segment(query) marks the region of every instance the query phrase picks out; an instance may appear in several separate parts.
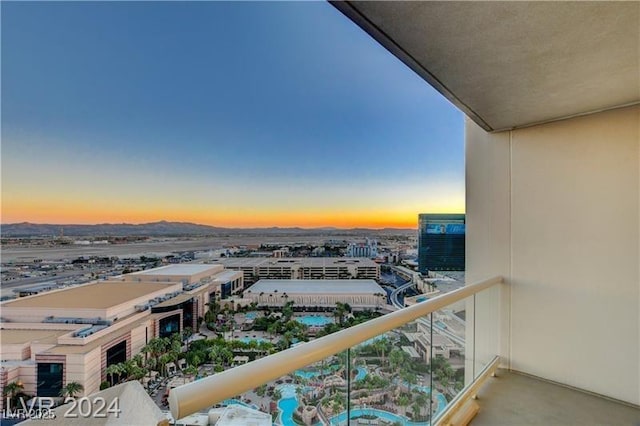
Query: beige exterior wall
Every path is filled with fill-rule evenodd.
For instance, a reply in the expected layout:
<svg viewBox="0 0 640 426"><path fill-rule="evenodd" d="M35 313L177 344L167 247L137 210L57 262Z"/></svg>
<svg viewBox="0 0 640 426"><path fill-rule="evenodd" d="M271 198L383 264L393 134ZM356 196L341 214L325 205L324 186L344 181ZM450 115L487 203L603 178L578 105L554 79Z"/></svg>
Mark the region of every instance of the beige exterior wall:
<svg viewBox="0 0 640 426"><path fill-rule="evenodd" d="M476 349L478 353L499 351L513 369L640 405L640 134L640 107L635 106L508 132L488 134L470 121L466 123L467 203L467 282L502 274L510 285L500 293L476 302Z"/></svg>
<svg viewBox="0 0 640 426"><path fill-rule="evenodd" d="M99 390L100 380L100 348L97 348L85 354L70 354L66 355L66 368L64 380L64 384L72 382L77 382L83 385L84 389L83 395L88 395Z"/></svg>
<svg viewBox="0 0 640 426"><path fill-rule="evenodd" d="M28 341L27 343L9 344L0 344L0 359L7 361L14 360L21 360L26 359L30 357L31 351L30 343Z"/></svg>
<svg viewBox="0 0 640 426"><path fill-rule="evenodd" d="M146 345L147 341L153 339L153 330L151 326L151 320L147 323L145 323L135 329L131 330L131 352L133 357L140 352L142 348Z"/></svg>
<svg viewBox="0 0 640 426"><path fill-rule="evenodd" d="M37 368L36 364L32 364L28 365L20 365L18 371L19 379L22 383L24 387L24 392L29 395L35 395L37 388Z"/></svg>

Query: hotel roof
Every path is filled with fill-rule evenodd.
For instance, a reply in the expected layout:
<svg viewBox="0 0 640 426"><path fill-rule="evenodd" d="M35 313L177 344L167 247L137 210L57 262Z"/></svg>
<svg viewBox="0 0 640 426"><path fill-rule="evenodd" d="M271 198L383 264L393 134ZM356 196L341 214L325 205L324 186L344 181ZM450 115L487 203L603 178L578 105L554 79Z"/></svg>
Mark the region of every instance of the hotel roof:
<svg viewBox="0 0 640 426"><path fill-rule="evenodd" d="M89 284L17 299L2 304L2 308L62 308L75 309L79 308L94 309L105 309L163 289L169 291L167 283L129 282L102 282L93 284Z"/></svg>
<svg viewBox="0 0 640 426"><path fill-rule="evenodd" d="M289 293L293 294L297 293L316 294L332 294L339 293L344 294L363 293L372 294L379 293L386 294L383 288L378 285L374 280L366 279L332 280L320 280L316 279L308 280L279 280L262 279L257 282L247 290L254 294L262 292L269 293L279 292L280 293Z"/></svg>
<svg viewBox="0 0 640 426"><path fill-rule="evenodd" d="M68 329L41 329L37 330L31 329L0 329L0 340L3 345L14 344L23 344L32 342L37 343L56 343L58 336L72 332Z"/></svg>
<svg viewBox="0 0 640 426"><path fill-rule="evenodd" d="M218 266L203 264L177 264L173 265L169 265L142 271L135 272L129 275L153 275L172 276L170 275L179 276L187 276L209 271L215 272Z"/></svg>
<svg viewBox="0 0 640 426"><path fill-rule="evenodd" d="M223 282L229 280L237 279L242 272L241 271L233 270L226 270L224 271L219 273L215 275L214 279L217 281L221 281Z"/></svg>
<svg viewBox="0 0 640 426"><path fill-rule="evenodd" d="M142 316L139 320L130 323L120 327L111 326L106 329L111 331L92 341L83 345L71 345L63 344L57 345L43 352L43 354L74 354L87 353L103 345L104 344L122 336L144 323L157 317L158 316L153 314L151 315Z"/></svg>

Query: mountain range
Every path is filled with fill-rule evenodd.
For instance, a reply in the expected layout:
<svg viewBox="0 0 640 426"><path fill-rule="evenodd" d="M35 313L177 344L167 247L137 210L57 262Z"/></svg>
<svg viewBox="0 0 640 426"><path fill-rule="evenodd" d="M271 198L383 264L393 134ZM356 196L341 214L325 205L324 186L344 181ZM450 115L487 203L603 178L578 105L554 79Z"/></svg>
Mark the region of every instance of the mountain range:
<svg viewBox="0 0 640 426"><path fill-rule="evenodd" d="M0 234L4 237L23 237L66 236L183 236L216 236L239 235L300 235L313 234L336 235L347 235L376 234L380 235L399 234L412 234L416 230L399 228L387 228L379 229L357 228L344 229L332 227L308 228L292 227L282 228L278 227L258 228L229 228L182 222L159 221L150 223L138 224L130 224L126 223L116 224L105 223L101 224L36 224L27 222L6 224L0 225Z"/></svg>

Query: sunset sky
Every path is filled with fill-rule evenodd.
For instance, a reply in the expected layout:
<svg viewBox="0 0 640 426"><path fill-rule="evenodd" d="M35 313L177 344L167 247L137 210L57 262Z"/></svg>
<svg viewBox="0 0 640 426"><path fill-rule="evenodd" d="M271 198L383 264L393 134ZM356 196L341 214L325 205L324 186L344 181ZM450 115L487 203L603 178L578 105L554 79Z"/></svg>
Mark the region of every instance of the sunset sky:
<svg viewBox="0 0 640 426"><path fill-rule="evenodd" d="M98 2L2 3L2 223L22 222L57 223L151 222L159 220L184 221L231 227L277 226L416 227L418 212L464 212L464 162L463 115L432 88L327 2L188 2Z"/></svg>

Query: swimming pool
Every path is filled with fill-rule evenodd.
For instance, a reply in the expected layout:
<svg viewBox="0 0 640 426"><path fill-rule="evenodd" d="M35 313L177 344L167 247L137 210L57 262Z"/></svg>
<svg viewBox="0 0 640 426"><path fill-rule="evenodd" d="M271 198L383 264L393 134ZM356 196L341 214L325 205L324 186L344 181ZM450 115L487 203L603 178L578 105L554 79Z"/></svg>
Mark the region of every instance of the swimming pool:
<svg viewBox="0 0 640 426"><path fill-rule="evenodd" d="M249 312L245 314L245 318L248 319L255 319L257 316L257 312Z"/></svg>
<svg viewBox="0 0 640 426"><path fill-rule="evenodd" d="M430 422L414 422L410 421L405 417L385 411L376 409L352 409L350 413L350 419L364 415L372 415L384 420L392 422L398 422L405 426L428 426ZM332 425L338 425L347 421L347 412L345 411L331 418L329 423Z"/></svg>
<svg viewBox="0 0 640 426"><path fill-rule="evenodd" d="M268 340L264 338L258 337L254 338L246 336L236 340L242 341L244 343L250 343L251 341L262 342L268 342Z"/></svg>
<svg viewBox="0 0 640 426"><path fill-rule="evenodd" d="M308 379L314 378L320 375L326 375L331 374L336 370L340 368L340 366L336 365L332 366L332 367L317 371L297 370L293 373L296 375L303 378Z"/></svg>
<svg viewBox="0 0 640 426"><path fill-rule="evenodd" d="M368 373L367 369L363 367L357 367L356 370L357 370L357 374L354 379L355 381L359 381L364 379Z"/></svg>
<svg viewBox="0 0 640 426"><path fill-rule="evenodd" d="M295 375L303 378L308 380L313 378L319 375L321 373L317 371L314 371L296 370L294 373Z"/></svg>
<svg viewBox="0 0 640 426"><path fill-rule="evenodd" d="M286 398L296 398L296 386L292 384L283 384L276 387L281 393L283 399Z"/></svg>
<svg viewBox="0 0 640 426"><path fill-rule="evenodd" d="M423 296L421 296L416 299L416 302L422 302L427 300L430 298Z"/></svg>
<svg viewBox="0 0 640 426"><path fill-rule="evenodd" d="M278 405L279 410L281 411L280 416L280 423L284 426L297 426L293 419L293 414L298 405L298 400L294 397L289 398L284 398L279 400Z"/></svg>
<svg viewBox="0 0 640 426"><path fill-rule="evenodd" d="M438 413L444 410L446 407L448 403L445 396L442 394L439 393L435 395L438 401L438 407L436 413Z"/></svg>
<svg viewBox="0 0 640 426"><path fill-rule="evenodd" d="M334 322L333 318L325 316L321 316L305 315L306 316L294 317L293 319L298 322L308 326L319 327L329 324Z"/></svg>
<svg viewBox="0 0 640 426"><path fill-rule="evenodd" d="M293 420L293 414L298 404L296 393L296 386L292 384L283 384L276 388L281 392L282 398L278 402L278 407L281 412L280 417L280 421L283 426L296 426L296 424Z"/></svg>

